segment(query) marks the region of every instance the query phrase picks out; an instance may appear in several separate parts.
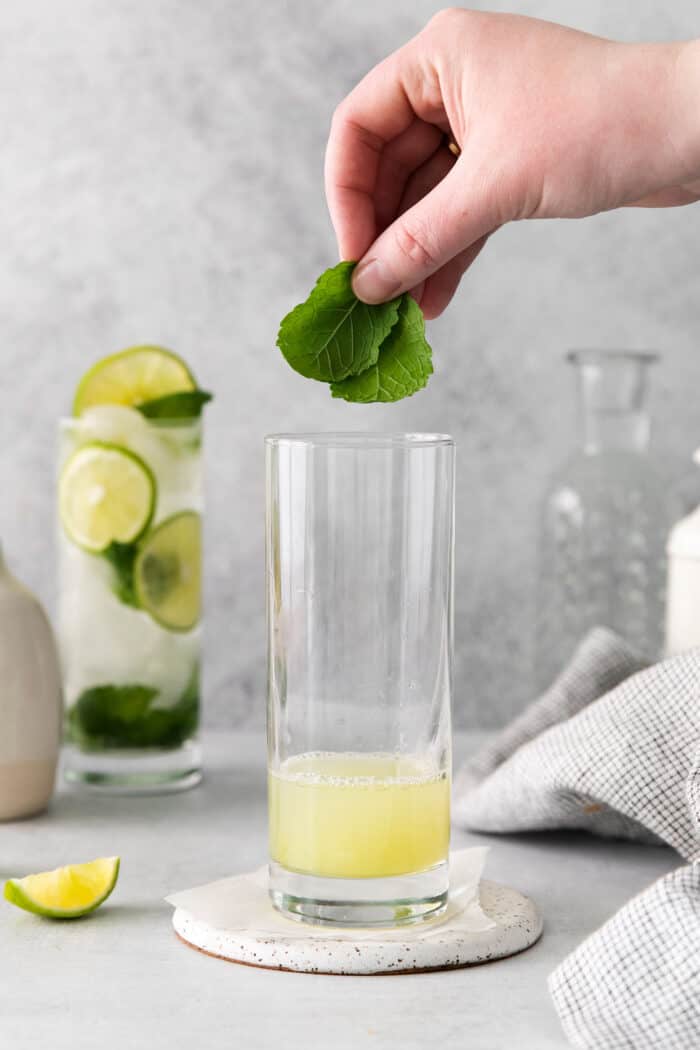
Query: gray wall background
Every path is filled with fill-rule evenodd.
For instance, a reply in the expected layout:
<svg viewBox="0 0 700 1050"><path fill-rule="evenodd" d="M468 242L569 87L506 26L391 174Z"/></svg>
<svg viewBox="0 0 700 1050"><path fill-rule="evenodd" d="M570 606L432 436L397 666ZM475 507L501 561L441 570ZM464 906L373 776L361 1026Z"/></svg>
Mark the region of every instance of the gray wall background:
<svg viewBox="0 0 700 1050"><path fill-rule="evenodd" d="M136 342L153 341L174 347L191 362L202 384L217 392L208 420L206 712L210 725L261 722L264 708L263 499L262 435L279 429L438 429L452 431L459 443L458 502L456 715L460 724L499 725L530 697L537 503L546 479L575 437L571 382L561 354L570 345L657 347L665 356L654 377L656 428L675 464L682 465L700 440L700 208L673 212L629 211L583 221L516 224L495 236L445 316L429 326L437 370L426 392L397 406L348 406L289 370L274 347L278 321L337 256L322 190L322 161L328 123L335 104L374 63L417 31L441 4L392 0L254 0L6 0L0 7L0 535L13 569L48 602L52 601L54 420L68 408L76 378L97 356ZM510 2L473 6L517 10L622 39L700 36L700 9L696 1Z"/></svg>

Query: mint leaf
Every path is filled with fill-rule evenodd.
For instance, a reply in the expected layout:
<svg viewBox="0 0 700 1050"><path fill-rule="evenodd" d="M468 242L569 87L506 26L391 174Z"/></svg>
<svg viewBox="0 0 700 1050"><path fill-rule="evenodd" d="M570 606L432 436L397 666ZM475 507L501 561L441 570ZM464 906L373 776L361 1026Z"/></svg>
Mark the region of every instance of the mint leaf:
<svg viewBox="0 0 700 1050"><path fill-rule="evenodd" d="M407 293L401 297L398 320L381 346L376 364L360 374L331 384L332 396L359 403L382 402L393 402L412 395L424 387L433 371L431 348L425 339L424 318L419 306Z"/></svg>
<svg viewBox="0 0 700 1050"><path fill-rule="evenodd" d="M424 320L419 305L407 294L384 304L369 306L357 299L352 291L351 276L355 263L343 262L322 274L308 299L285 317L280 326L277 343L288 363L303 376L330 383L333 397L359 403L394 402L411 395L424 387L433 371L431 349L425 338Z"/></svg>
<svg viewBox="0 0 700 1050"><path fill-rule="evenodd" d="M151 704L158 694L158 690L149 686L138 684L118 685L100 685L83 691L68 713L69 730L73 739L82 746L95 749L124 746L129 742L133 743L133 729L146 714Z"/></svg>
<svg viewBox="0 0 700 1050"><path fill-rule="evenodd" d="M113 541L101 554L110 564L113 570L112 590L122 603L139 608L139 603L135 593L134 578L134 566L138 548L136 544Z"/></svg>
<svg viewBox="0 0 700 1050"><path fill-rule="evenodd" d="M150 400L135 406L146 418L153 419L175 420L199 418L204 405L213 399L213 394L200 389L190 391L181 391Z"/></svg>
<svg viewBox="0 0 700 1050"><path fill-rule="evenodd" d="M157 689L143 684L111 685L100 685L84 690L67 712L67 729L69 737L85 751L98 751L108 749L158 748L162 749L178 747L196 731L199 711L199 668L195 666L189 682L177 702L170 707L152 707L159 694Z"/></svg>
<svg viewBox="0 0 700 1050"><path fill-rule="evenodd" d="M355 263L343 262L321 274L307 300L293 309L283 320L278 333L277 344L288 363L303 376L325 382L340 381L365 371L377 361L380 346L397 320L399 300L370 306L357 299L352 291L351 276Z"/></svg>

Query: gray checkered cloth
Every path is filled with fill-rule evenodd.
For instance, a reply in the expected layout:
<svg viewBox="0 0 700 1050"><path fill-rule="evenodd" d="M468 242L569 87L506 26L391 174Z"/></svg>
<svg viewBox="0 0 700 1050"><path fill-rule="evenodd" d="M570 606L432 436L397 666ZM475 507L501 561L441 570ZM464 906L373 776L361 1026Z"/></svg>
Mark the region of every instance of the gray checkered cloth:
<svg viewBox="0 0 700 1050"><path fill-rule="evenodd" d="M583 641L569 666L548 691L462 769L455 782L454 822L463 827L484 832L512 832L536 829L581 828L597 834L668 843L688 862L639 894L565 959L549 978L550 990L567 1037L575 1047L602 1050L700 1050L700 650L694 650L645 669L640 658L609 630L596 629Z"/></svg>

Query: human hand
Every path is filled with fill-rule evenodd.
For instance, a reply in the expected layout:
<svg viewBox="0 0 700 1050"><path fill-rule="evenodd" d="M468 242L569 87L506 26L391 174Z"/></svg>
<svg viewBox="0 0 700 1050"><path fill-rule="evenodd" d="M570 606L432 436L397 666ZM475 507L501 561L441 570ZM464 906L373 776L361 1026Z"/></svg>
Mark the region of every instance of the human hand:
<svg viewBox="0 0 700 1050"><path fill-rule="evenodd" d="M666 206L700 201L700 42L673 44L622 44L525 17L449 9L437 14L420 34L373 69L335 110L326 155L326 193L342 259L359 260L353 279L355 293L366 302L379 302L411 289L429 319L441 313L490 234L509 221L526 218L581 217L625 205ZM458 159L446 148L446 134L461 147Z"/></svg>

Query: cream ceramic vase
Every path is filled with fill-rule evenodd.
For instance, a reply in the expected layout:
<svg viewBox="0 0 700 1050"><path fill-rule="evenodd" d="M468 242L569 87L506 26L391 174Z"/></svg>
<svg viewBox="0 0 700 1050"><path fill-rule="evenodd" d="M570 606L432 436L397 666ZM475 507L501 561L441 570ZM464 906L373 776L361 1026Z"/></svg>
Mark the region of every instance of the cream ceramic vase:
<svg viewBox="0 0 700 1050"><path fill-rule="evenodd" d="M30 816L44 809L52 795L60 744L62 710L60 673L56 646L49 621L37 599L10 574L0 550L0 821Z"/></svg>

